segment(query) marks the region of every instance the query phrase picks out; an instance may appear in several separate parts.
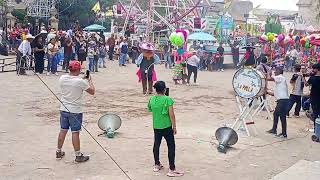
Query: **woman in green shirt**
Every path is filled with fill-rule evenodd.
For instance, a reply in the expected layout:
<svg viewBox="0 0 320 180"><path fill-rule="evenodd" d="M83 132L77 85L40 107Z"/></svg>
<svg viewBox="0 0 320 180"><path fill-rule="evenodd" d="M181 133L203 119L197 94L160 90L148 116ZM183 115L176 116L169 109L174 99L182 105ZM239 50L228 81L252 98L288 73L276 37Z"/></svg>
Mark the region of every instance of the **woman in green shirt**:
<svg viewBox="0 0 320 180"><path fill-rule="evenodd" d="M168 150L169 163L170 167L167 176L172 177L176 177L184 175L182 172L178 172L175 167L175 144L174 135L177 133L175 116L173 107L174 101L170 97L165 95L166 90L166 86L163 81L159 81L154 85L157 95L151 97L148 104L148 108L149 112L152 112L153 116L154 140L154 144L153 151L155 164L154 171L157 172L164 168L159 161L159 151L162 138L163 136L167 142Z"/></svg>

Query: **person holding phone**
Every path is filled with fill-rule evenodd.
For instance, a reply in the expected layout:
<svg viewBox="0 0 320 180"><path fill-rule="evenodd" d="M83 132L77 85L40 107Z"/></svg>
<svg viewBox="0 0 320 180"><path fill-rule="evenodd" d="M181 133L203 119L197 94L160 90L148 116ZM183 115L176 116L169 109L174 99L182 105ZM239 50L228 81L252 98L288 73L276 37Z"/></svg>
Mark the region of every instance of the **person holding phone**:
<svg viewBox="0 0 320 180"><path fill-rule="evenodd" d="M183 176L183 173L176 170L175 163L175 141L174 136L177 132L176 126L176 122L173 105L174 103L173 99L166 95L166 84L162 81L157 81L154 85L157 95L152 96L149 100L148 107L149 112L152 112L153 118L154 140L153 152L155 164L154 167L154 172L157 172L163 169L163 167L159 160L159 153L162 137L164 137L167 143L168 149L169 167L169 171L166 176L173 177Z"/></svg>
<svg viewBox="0 0 320 180"><path fill-rule="evenodd" d="M69 74L63 75L60 77L59 82L61 90L61 94L60 119L60 123L61 129L58 138L56 157L57 159L61 159L65 156L65 152L61 150L65 140L66 135L69 129L71 129L72 135L72 142L76 156L75 161L80 163L89 160L89 156L83 155L80 150L80 140L79 135L82 125L83 116L82 105L82 100L83 92L85 91L91 95L95 95L95 88L93 84L92 80L88 72L84 78L79 77L81 69L81 62L73 60L69 64Z"/></svg>

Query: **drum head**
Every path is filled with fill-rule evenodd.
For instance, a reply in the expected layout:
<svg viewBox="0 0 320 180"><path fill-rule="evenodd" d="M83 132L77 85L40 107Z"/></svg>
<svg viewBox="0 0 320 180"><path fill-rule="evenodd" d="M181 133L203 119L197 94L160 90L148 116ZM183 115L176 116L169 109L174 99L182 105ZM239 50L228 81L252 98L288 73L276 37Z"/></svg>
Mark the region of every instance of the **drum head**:
<svg viewBox="0 0 320 180"><path fill-rule="evenodd" d="M258 73L255 69L247 68L241 68L243 69L239 69L235 74L233 78L233 82L232 82L235 93L240 97L245 98L252 98L257 96L261 91L263 87L263 83L262 81L263 77L261 77L261 73Z"/></svg>

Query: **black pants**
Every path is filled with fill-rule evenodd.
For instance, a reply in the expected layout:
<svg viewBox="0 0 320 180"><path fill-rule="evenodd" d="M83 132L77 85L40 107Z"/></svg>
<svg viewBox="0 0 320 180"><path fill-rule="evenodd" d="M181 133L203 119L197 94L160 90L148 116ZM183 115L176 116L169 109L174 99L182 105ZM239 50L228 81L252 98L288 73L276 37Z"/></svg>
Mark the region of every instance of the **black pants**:
<svg viewBox="0 0 320 180"><path fill-rule="evenodd" d="M319 100L316 101L312 101L311 99L311 105L313 113L313 119L315 123L315 121L319 116L320 118L320 104Z"/></svg>
<svg viewBox="0 0 320 180"><path fill-rule="evenodd" d="M277 131L277 127L279 119L280 117L282 128L282 133L283 135L287 135L287 125L286 116L288 109L289 99L281 99L277 101L277 104L273 115L274 115L273 127L272 130Z"/></svg>
<svg viewBox="0 0 320 180"><path fill-rule="evenodd" d="M39 55L35 56L35 72L38 73L42 74L44 70L44 56L42 55Z"/></svg>
<svg viewBox="0 0 320 180"><path fill-rule="evenodd" d="M192 66L188 64L187 65L188 75L187 79L187 83L190 83L191 74L193 73L194 75L194 83L196 83L197 77L198 68L196 66Z"/></svg>
<svg viewBox="0 0 320 180"><path fill-rule="evenodd" d="M109 45L109 53L108 51L109 55L109 60L113 60L114 47L110 47Z"/></svg>
<svg viewBox="0 0 320 180"><path fill-rule="evenodd" d="M98 72L98 62L99 58L98 55L95 55L94 58L94 71L97 72Z"/></svg>
<svg viewBox="0 0 320 180"><path fill-rule="evenodd" d="M299 116L299 115L301 108L302 97L300 96L291 94L290 96L288 110L287 114L289 117L289 114L294 104L296 103L294 115Z"/></svg>
<svg viewBox="0 0 320 180"><path fill-rule="evenodd" d="M164 137L167 143L168 150L168 154L170 170L175 170L175 143L174 136L173 132L172 127L168 127L170 128L162 129L154 129L154 143L153 150L155 165L160 165L159 156L160 145L161 143L162 137Z"/></svg>

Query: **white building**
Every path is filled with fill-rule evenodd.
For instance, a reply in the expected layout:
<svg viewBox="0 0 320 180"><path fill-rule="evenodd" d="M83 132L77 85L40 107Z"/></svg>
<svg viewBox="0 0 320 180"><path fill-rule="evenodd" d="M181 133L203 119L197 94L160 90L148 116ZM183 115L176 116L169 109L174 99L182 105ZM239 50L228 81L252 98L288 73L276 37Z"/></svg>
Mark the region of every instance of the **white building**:
<svg viewBox="0 0 320 180"><path fill-rule="evenodd" d="M296 4L299 8L299 15L301 15L305 23L304 24L305 27L312 27L317 30L320 30L320 22L317 18L317 15L320 10L316 8L319 2L318 0L298 0L300 1Z"/></svg>

